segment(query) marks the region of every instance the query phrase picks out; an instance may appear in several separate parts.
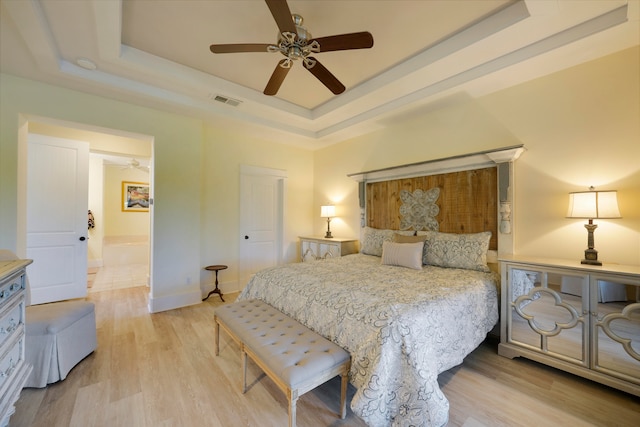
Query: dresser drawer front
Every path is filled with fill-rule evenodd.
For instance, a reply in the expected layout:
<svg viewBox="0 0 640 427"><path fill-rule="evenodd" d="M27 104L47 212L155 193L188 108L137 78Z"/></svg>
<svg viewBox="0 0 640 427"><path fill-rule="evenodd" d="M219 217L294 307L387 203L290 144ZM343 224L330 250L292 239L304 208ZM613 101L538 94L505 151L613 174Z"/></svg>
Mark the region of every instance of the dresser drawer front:
<svg viewBox="0 0 640 427"><path fill-rule="evenodd" d="M23 358L23 353L22 348L24 344L24 335L17 340L14 341L2 358L0 362L0 390L4 390L8 383L13 377L14 372L24 363Z"/></svg>
<svg viewBox="0 0 640 427"><path fill-rule="evenodd" d="M15 295L25 288L25 281L24 274L17 274L5 282L0 286L0 306L11 299Z"/></svg>
<svg viewBox="0 0 640 427"><path fill-rule="evenodd" d="M3 313L0 318L0 348L4 345L5 341L9 340L12 335L24 324L24 299L18 299L5 310L3 309Z"/></svg>

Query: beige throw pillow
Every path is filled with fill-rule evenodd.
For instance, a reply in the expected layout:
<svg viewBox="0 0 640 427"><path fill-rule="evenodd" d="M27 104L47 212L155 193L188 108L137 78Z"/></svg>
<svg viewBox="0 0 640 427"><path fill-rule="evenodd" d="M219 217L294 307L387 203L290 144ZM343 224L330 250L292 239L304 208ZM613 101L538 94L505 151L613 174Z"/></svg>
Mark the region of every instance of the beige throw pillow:
<svg viewBox="0 0 640 427"><path fill-rule="evenodd" d="M427 235L409 235L411 236L395 233L393 237L393 241L397 243L411 243L422 242L426 241Z"/></svg>
<svg viewBox="0 0 640 427"><path fill-rule="evenodd" d="M422 261L424 242L406 243L398 243L386 241L383 242L382 259L382 264L405 267L420 270L422 269Z"/></svg>

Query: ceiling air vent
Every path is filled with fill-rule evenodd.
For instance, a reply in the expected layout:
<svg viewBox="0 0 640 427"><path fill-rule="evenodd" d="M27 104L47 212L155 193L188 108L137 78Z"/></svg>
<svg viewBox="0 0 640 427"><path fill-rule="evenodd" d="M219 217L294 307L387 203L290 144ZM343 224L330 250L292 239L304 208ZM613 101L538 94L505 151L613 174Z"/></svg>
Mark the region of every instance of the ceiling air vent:
<svg viewBox="0 0 640 427"><path fill-rule="evenodd" d="M242 103L242 101L220 95L216 95L212 94L211 96L210 94L210 99L212 99L215 101L226 104L231 106L236 107Z"/></svg>

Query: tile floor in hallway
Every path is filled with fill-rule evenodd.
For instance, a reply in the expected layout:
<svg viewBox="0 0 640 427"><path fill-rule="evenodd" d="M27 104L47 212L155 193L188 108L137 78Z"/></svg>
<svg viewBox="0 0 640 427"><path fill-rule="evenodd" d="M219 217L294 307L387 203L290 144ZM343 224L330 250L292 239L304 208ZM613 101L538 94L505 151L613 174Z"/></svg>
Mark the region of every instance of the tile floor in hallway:
<svg viewBox="0 0 640 427"><path fill-rule="evenodd" d="M110 290L137 287L140 286L147 286L147 279L149 268L149 264L130 264L132 265L109 266L110 267L90 268L88 271L88 292L97 292Z"/></svg>

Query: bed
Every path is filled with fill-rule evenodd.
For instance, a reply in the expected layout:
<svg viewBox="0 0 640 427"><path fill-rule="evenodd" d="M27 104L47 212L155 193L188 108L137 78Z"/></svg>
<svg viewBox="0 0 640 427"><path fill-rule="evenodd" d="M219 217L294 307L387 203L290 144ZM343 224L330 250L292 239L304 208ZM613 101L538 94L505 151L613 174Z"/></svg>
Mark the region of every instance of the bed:
<svg viewBox="0 0 640 427"><path fill-rule="evenodd" d="M352 355L350 382L357 390L351 402L351 409L370 426L441 426L447 423L449 405L437 382L438 374L457 365L482 342L498 320L498 275L493 272L425 265L417 269L400 265L385 264L379 256L359 253L338 258L312 262L291 264L264 270L254 276L239 296L239 300L256 298L264 301L344 348Z"/></svg>
<svg viewBox="0 0 640 427"><path fill-rule="evenodd" d="M362 228L360 253L337 258L279 266L260 271L251 279L239 296L239 300L256 298L264 301L350 352L352 363L349 379L356 390L351 402L351 409L370 426L444 426L448 423L449 404L437 381L439 374L457 365L482 342L499 320L499 275L488 267L487 254L496 250L498 230L497 173L494 167L482 171L475 170L366 184L366 192L361 185L361 204L366 225Z"/></svg>

